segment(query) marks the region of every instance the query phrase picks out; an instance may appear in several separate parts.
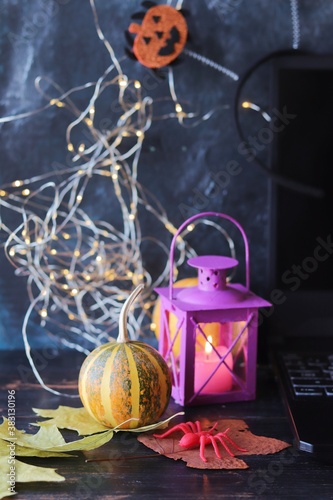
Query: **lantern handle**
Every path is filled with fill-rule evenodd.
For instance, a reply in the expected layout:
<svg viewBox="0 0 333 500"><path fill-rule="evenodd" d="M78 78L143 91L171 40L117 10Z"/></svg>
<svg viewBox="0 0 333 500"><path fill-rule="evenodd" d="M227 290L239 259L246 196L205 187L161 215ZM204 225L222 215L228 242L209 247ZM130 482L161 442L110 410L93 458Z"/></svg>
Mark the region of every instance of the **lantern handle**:
<svg viewBox="0 0 333 500"><path fill-rule="evenodd" d="M171 243L170 250L170 267L169 290L169 296L170 300L173 300L173 288L174 266L174 255L176 242L177 238L182 231L192 222L200 218L214 216L222 218L231 222L238 228L244 240L245 252L246 279L246 287L248 291L250 288L250 274L249 267L250 263L249 250L249 246L247 237L243 228L235 219L228 215L222 213L216 212L202 212L204 213L197 214L191 217L181 224L174 236Z"/></svg>

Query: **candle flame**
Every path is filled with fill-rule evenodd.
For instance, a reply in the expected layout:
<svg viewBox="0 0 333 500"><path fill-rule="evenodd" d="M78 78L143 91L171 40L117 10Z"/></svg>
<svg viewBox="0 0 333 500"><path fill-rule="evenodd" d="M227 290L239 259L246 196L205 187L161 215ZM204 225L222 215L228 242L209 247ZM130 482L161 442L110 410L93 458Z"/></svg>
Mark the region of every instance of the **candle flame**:
<svg viewBox="0 0 333 500"><path fill-rule="evenodd" d="M205 344L205 354L208 356L212 351L213 350L212 345L212 337L213 336L209 335Z"/></svg>

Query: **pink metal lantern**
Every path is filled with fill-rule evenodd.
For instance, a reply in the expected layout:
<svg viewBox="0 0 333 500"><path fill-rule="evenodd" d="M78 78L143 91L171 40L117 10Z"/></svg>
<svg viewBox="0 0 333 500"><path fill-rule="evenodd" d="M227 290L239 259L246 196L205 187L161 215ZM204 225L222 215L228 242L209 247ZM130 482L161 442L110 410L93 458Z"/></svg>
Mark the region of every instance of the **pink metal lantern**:
<svg viewBox="0 0 333 500"><path fill-rule="evenodd" d="M212 212L205 212L191 217L180 226L173 239L170 248L170 278L169 287L156 289L161 299L161 312L159 342L159 350L169 365L173 376L172 395L176 402L184 406L250 400L255 398L256 388L257 332L259 308L272 305L251 292L249 286L249 250L248 243L244 230L236 220L224 214ZM173 286L174 255L176 239L185 228L197 218L216 216L232 222L240 231L244 241L245 249L246 279L245 285L228 283L227 273L239 263L236 259L224 256L198 256L188 260L189 265L198 269L198 282L196 287L177 288Z"/></svg>

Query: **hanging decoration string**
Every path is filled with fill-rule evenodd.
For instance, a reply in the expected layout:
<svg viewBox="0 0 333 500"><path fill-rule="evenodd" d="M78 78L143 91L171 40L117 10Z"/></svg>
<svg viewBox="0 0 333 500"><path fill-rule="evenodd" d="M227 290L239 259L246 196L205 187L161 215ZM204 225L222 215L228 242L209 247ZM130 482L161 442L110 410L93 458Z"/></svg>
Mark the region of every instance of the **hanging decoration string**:
<svg viewBox="0 0 333 500"><path fill-rule="evenodd" d="M229 69L208 58L197 53L191 50L185 48L183 51L184 54L196 60L205 65L210 67L215 70L227 76L233 80L234 81L238 81L239 77L236 73Z"/></svg>
<svg viewBox="0 0 333 500"><path fill-rule="evenodd" d="M298 0L290 0L291 17L292 23L292 33L293 37L292 40L292 48L296 50L299 49L300 41L300 26L299 11L299 7Z"/></svg>

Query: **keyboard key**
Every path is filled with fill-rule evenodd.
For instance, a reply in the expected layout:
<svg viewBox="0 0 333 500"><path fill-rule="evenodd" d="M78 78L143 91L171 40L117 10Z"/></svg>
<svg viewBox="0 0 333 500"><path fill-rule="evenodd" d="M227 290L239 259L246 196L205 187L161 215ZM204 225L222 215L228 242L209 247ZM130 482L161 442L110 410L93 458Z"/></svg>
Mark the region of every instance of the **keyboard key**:
<svg viewBox="0 0 333 500"><path fill-rule="evenodd" d="M325 394L323 389L315 387L294 387L295 395L300 396L322 396Z"/></svg>
<svg viewBox="0 0 333 500"><path fill-rule="evenodd" d="M299 378L295 378L293 379L292 380L292 384L295 386L314 386L323 387L327 386L329 387L333 387L333 380L331 380L323 378L315 379L310 379L302 378L304 379Z"/></svg>
<svg viewBox="0 0 333 500"><path fill-rule="evenodd" d="M318 378L322 375L322 371L320 370L292 370L288 369L288 372L291 378Z"/></svg>

